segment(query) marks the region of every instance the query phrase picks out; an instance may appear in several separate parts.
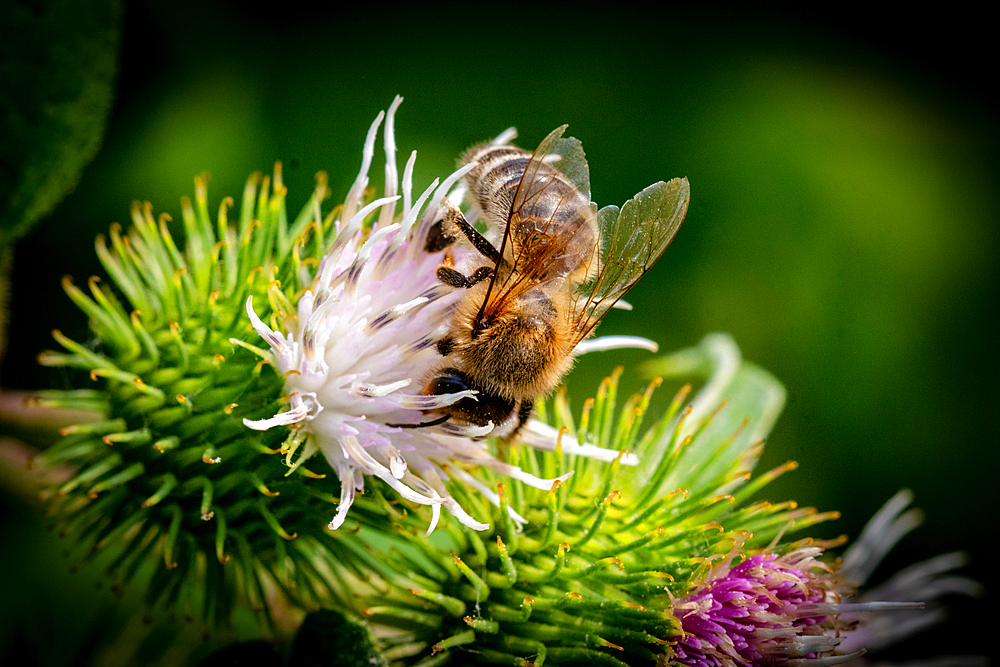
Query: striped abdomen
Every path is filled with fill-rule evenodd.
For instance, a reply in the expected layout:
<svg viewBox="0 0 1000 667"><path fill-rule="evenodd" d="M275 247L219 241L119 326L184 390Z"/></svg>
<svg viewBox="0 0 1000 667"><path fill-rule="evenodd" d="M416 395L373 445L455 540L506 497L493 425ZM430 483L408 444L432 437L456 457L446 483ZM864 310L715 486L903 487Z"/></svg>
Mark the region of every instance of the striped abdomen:
<svg viewBox="0 0 1000 667"><path fill-rule="evenodd" d="M493 229L500 233L510 223L510 240L513 245L505 254L508 260L514 257L515 271L530 271L536 281L588 272L597 242L597 227L587 196L579 191L555 168L547 163L531 160L533 154L515 147L489 145L473 149L464 156L463 163L480 162L466 177L471 195ZM581 280L583 276L573 275L574 280Z"/></svg>

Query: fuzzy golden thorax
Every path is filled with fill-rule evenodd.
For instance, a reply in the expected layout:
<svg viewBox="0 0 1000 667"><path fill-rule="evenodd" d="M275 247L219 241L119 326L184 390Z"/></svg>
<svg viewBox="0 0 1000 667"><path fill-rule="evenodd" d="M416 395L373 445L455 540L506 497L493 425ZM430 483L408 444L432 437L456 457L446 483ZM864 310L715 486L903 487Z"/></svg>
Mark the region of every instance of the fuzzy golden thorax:
<svg viewBox="0 0 1000 667"><path fill-rule="evenodd" d="M519 295L503 295L505 302L488 321L477 322L481 304L488 288L488 280L470 289L470 294L461 302L453 320L451 332L453 347L444 362L465 372L477 389L514 401L540 398L554 389L572 365L571 355L577 335L567 317L569 304L559 291L547 293L539 289L531 289Z"/></svg>

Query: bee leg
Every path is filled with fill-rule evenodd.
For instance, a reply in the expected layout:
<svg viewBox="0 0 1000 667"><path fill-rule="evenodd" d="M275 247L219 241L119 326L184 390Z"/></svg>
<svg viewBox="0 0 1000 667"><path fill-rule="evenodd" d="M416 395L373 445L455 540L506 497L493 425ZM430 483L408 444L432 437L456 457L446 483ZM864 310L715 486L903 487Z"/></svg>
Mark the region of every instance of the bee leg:
<svg viewBox="0 0 1000 667"><path fill-rule="evenodd" d="M511 434L511 437L515 436L525 424L530 417L533 410L533 400L523 399L518 409L516 426Z"/></svg>
<svg viewBox="0 0 1000 667"><path fill-rule="evenodd" d="M516 410L516 416L509 420L514 423L512 428L501 436L502 440L508 443L515 438L526 423L533 411L533 401L527 399L523 399L517 404L515 404ZM497 441L499 446L501 441Z"/></svg>
<svg viewBox="0 0 1000 667"><path fill-rule="evenodd" d="M444 265L437 267L436 274L437 278L443 283L452 287L466 289L471 287L492 275L492 268L484 266L479 268L468 277L456 270Z"/></svg>
<svg viewBox="0 0 1000 667"><path fill-rule="evenodd" d="M533 411L533 401L527 399L522 401L518 411L518 420L519 426L523 425L530 417L530 416Z"/></svg>
<svg viewBox="0 0 1000 667"><path fill-rule="evenodd" d="M442 219L432 224L428 231L425 241L425 251L429 253L434 253L445 249L452 245L457 237L447 234L444 228L444 220Z"/></svg>
<svg viewBox="0 0 1000 667"><path fill-rule="evenodd" d="M509 457L510 443L515 439L530 417L533 410L533 401L526 399L522 399L519 404L516 404L516 416L508 421L513 421L513 428L502 434L496 442L498 455L499 459L505 462L509 462Z"/></svg>
<svg viewBox="0 0 1000 667"><path fill-rule="evenodd" d="M446 199L441 202L446 208L444 223L445 228L456 227L482 255L495 264L500 263L501 259L500 252L481 234L467 221L459 208Z"/></svg>

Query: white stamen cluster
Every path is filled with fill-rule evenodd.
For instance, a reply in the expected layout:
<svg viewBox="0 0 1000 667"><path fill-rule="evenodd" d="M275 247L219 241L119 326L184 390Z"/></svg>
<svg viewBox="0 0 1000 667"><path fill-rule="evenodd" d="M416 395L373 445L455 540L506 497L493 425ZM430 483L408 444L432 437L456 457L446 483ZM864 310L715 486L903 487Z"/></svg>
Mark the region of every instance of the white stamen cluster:
<svg viewBox="0 0 1000 667"><path fill-rule="evenodd" d="M480 438L494 429L450 423L406 429L392 424L420 424L434 419L432 411L476 394L474 390L442 395L423 395L422 389L441 358L435 343L445 334L459 291L440 283L435 274L442 255L424 252L427 231L440 214L440 201L473 165L463 167L438 184L437 179L412 203L412 174L416 153L412 153L402 173L402 215L396 216L398 192L393 119L401 98L397 97L386 115L381 112L369 130L364 147L362 168L344 203L333 247L318 265L311 287L297 302L297 318L288 318L287 333L274 331L257 316L249 299L245 307L255 330L270 345L270 361L285 378L289 409L267 419L243 422L250 428L264 430L277 426L292 426L286 461L294 468L320 450L338 475L342 486L340 503L330 528L342 526L356 493L364 488L364 474L379 477L408 501L431 506L433 514L428 533L436 526L442 506L467 526L481 531L489 527L468 514L447 491L445 482L454 478L478 490L495 502L495 495L469 472L479 465L547 491L555 480L538 478L491 456ZM362 205L376 137L385 116L386 197ZM526 430L533 446L555 448L556 431L532 424ZM564 436L563 450L612 460L618 453L580 445ZM368 230L362 222L380 208L378 220ZM460 185L449 199L460 202Z"/></svg>

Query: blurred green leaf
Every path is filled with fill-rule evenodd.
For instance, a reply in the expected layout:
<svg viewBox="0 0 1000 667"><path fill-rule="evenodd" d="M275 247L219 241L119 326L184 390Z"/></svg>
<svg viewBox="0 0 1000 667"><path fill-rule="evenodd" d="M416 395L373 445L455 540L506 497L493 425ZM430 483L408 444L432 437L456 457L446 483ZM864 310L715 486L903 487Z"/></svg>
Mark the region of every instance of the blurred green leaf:
<svg viewBox="0 0 1000 667"><path fill-rule="evenodd" d="M83 170L97 152L111 104L121 26L122 11L119 0L67 0L11 2L0 2L0 123L0 356L6 346L6 308L11 244L48 213L75 186Z"/></svg>
<svg viewBox="0 0 1000 667"><path fill-rule="evenodd" d="M0 29L0 135L0 250L6 247L52 209L76 185L83 168L96 153L111 104L122 13L118 0L58 0L50 1L3 3L3 20Z"/></svg>

